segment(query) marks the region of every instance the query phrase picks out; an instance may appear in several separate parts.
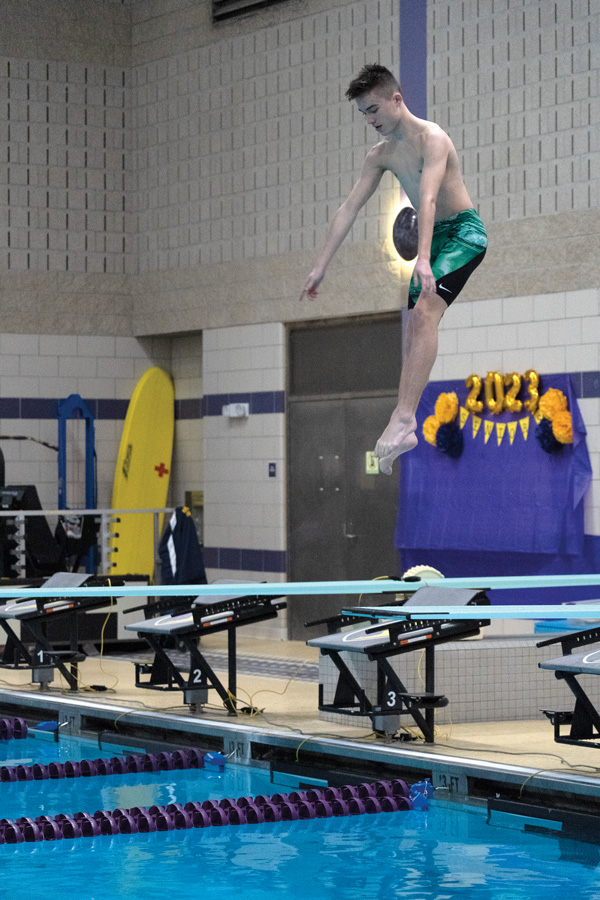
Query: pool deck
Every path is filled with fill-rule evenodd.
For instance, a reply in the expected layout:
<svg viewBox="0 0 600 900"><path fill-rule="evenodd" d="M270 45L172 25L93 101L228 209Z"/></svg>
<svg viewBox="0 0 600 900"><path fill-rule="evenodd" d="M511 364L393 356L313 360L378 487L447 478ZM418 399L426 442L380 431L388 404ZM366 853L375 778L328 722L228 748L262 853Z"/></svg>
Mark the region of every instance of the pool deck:
<svg viewBox="0 0 600 900"><path fill-rule="evenodd" d="M298 678L305 666L318 664L318 651L300 642L261 641L239 636L238 657L247 656L287 663L291 678L238 673L238 707L255 710L230 716L212 691L210 703L193 712L183 701L182 691L166 692L136 687L132 660L113 656L89 656L80 666L81 691L69 691L60 675L45 692L31 682L31 671L6 669L0 672L0 707L17 712L20 707L30 719L39 710L40 720L54 711L66 728L75 730L86 716L110 722L117 731L120 723L127 721L129 727L152 728L177 732L188 741L191 735L223 741L223 750L242 762L257 757L256 747L294 749L297 762L323 755L412 770L417 774L432 773L438 784L447 784L449 790L464 794L467 779L497 780L544 791L561 791L600 799L600 749L554 743L552 724L541 714L537 721L510 721L443 725L438 727L434 744L377 737L368 727L322 721L317 710L318 682ZM224 651L226 638L220 634L203 637L202 650ZM90 691L89 685L105 685L106 691Z"/></svg>

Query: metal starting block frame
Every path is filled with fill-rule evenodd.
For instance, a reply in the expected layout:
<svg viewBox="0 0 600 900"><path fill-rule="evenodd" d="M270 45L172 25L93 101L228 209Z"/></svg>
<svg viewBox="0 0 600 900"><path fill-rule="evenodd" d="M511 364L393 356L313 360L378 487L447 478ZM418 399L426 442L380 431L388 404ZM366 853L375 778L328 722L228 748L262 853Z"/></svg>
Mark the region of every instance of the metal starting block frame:
<svg viewBox="0 0 600 900"><path fill-rule="evenodd" d="M111 602L113 589L125 584L121 578L96 576L78 573L58 573L43 581L39 596L36 590L31 590L31 581L26 582L28 588L22 598L17 597L0 606L0 626L6 634L6 642L0 662L0 668L20 669L29 668L32 672L32 681L45 690L54 679L56 669L64 677L71 691L77 691L79 684L78 664L86 658L86 654L79 650L79 616L91 610L107 607ZM47 636L47 624L56 618L67 619L69 642L69 650L55 650ZM62 596L61 586L78 584L80 589L75 597L66 598ZM105 596L91 595L86 597L86 587L102 587ZM21 630L20 638L10 622L19 621ZM48 591L54 589L55 596L48 598Z"/></svg>
<svg viewBox="0 0 600 900"><path fill-rule="evenodd" d="M580 675L600 675L600 648L590 652L574 652L579 648L600 642L600 627L595 627L566 634L538 642L537 648L560 644L563 657L539 663L539 668L554 671L555 677L566 682L575 698L575 705L573 710L542 710L554 726L554 739L556 743L572 744L600 748L600 715L595 705L578 679ZM567 735L562 730L562 726L571 726Z"/></svg>
<svg viewBox="0 0 600 900"><path fill-rule="evenodd" d="M181 613L181 604L169 614L126 625L126 629L134 631L149 644L154 653L154 659L149 663L139 662L135 664L135 683L137 687L165 691L182 690L185 703L195 709L208 702L208 693L211 688L216 691L230 715L237 715L237 629L243 625L252 624L275 618L286 605L279 597L252 595L241 595L209 597L202 595L192 599L189 611ZM202 635L227 631L227 688L216 674L199 647L199 641ZM189 654L188 667L180 668L169 655L164 645L166 636L174 638ZM134 608L138 610L143 609L148 616L164 607L164 603ZM234 589L234 585L229 585L229 590Z"/></svg>
<svg viewBox="0 0 600 900"><path fill-rule="evenodd" d="M418 605L428 608L447 605L450 599L454 605L475 606L490 605L485 591L457 589L450 595L447 588L442 593L435 587L422 587L411 599L411 615L407 618L401 619L403 599L387 608L395 611L399 618L373 623L382 616L376 608L369 607L367 614L362 616L373 624L355 631L333 634L332 630L357 621L361 608L354 608L351 615L346 614L306 625L327 624L329 632L327 636L308 640L307 645L320 648L321 654L330 658L338 671L338 680L332 703L325 703L323 683L319 684L319 711L369 717L375 731L396 732L400 716L410 716L428 744L434 742L434 710L448 705L448 699L435 689L435 647L441 643L478 635L481 627L488 625L490 620L483 618L480 611L474 620L434 620L419 616ZM425 683L423 692L409 692L390 662L390 658L420 650L425 652ZM362 653L377 666L375 698L369 698L341 655L346 652Z"/></svg>

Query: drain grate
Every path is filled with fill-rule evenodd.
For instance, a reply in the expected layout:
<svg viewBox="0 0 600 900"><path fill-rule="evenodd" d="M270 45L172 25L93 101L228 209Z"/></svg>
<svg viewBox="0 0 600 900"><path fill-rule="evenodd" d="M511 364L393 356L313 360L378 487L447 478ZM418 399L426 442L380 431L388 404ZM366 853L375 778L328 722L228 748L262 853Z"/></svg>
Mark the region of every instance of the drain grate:
<svg viewBox="0 0 600 900"><path fill-rule="evenodd" d="M319 678L319 668L317 664L301 659L282 659L250 655L237 655L237 671L241 674L262 675L268 677L299 680L303 681L318 682ZM210 651L203 653L212 667L222 669L227 667L227 651ZM187 660L187 654L180 655Z"/></svg>
<svg viewBox="0 0 600 900"><path fill-rule="evenodd" d="M267 677L312 682L319 682L319 668L317 663L297 658L287 658L283 659L263 656L237 654L237 673L243 675L261 675ZM227 670L228 655L226 650L202 650L203 655L212 668L220 670ZM176 665L184 671L189 662L189 653L174 650L167 650L168 655ZM144 653L134 654L126 658L134 662L148 659L148 654Z"/></svg>

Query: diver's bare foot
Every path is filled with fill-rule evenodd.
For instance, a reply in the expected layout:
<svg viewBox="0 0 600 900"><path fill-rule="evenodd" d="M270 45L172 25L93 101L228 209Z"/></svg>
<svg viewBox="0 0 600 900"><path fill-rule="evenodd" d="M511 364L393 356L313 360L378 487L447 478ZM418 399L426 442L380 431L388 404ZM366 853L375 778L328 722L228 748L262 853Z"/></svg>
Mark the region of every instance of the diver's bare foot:
<svg viewBox="0 0 600 900"><path fill-rule="evenodd" d="M392 415L390 422L377 443L375 450L375 456L379 458L379 471L388 475L392 475L392 465L395 459L417 446L418 442L416 434L416 420L413 416L409 421Z"/></svg>

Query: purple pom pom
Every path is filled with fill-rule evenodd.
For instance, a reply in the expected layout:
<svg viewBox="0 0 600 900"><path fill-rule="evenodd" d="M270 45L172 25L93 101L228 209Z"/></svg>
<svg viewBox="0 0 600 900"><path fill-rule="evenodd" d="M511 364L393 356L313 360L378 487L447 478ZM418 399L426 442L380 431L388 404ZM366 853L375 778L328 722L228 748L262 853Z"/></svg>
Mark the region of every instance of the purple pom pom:
<svg viewBox="0 0 600 900"><path fill-rule="evenodd" d="M462 431L453 423L447 423L439 426L436 436L436 447L452 459L457 459L461 454L463 450L464 442Z"/></svg>
<svg viewBox="0 0 600 900"><path fill-rule="evenodd" d="M547 453L554 453L562 449L562 445L554 436L552 429L552 425L551 421L545 418L542 418L535 431L536 438L542 449Z"/></svg>

